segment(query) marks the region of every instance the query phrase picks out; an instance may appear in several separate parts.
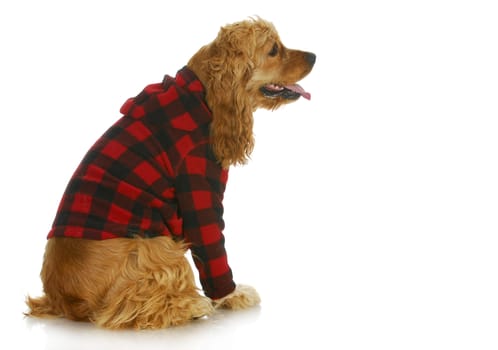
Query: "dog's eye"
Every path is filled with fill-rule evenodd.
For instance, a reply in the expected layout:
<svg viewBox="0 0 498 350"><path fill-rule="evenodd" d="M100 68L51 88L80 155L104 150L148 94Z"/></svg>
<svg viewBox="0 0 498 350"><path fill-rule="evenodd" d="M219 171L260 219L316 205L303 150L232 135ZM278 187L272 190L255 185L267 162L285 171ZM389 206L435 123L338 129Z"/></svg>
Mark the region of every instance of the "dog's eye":
<svg viewBox="0 0 498 350"><path fill-rule="evenodd" d="M278 54L278 52L279 48L277 43L275 43L272 48L270 52L269 51L269 56L274 57Z"/></svg>

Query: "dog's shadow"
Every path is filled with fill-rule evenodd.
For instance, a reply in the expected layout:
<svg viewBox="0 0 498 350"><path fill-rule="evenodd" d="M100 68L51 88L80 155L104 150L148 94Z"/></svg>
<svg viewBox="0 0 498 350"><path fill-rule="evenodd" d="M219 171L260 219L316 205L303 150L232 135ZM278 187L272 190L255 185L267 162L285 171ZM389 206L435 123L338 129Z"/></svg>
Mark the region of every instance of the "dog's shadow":
<svg viewBox="0 0 498 350"><path fill-rule="evenodd" d="M131 349L138 348L151 350L156 349L172 349L179 350L186 349L190 350L204 348L220 348L220 344L229 348L241 342L240 335L237 330L241 328L246 329L256 322L260 315L261 308L257 306L249 309L240 311L224 310L218 310L210 317L196 320L186 325L160 330L106 330L86 322L75 322L64 319L42 319L26 317L26 326L29 330L40 332L45 340L45 349L49 350L56 349L72 350L87 349Z"/></svg>

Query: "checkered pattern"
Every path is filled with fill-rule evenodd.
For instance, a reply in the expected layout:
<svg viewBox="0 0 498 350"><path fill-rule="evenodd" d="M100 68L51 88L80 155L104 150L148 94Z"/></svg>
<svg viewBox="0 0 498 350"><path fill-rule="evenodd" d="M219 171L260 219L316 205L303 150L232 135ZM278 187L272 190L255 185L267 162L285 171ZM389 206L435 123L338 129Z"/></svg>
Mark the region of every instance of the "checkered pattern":
<svg viewBox="0 0 498 350"><path fill-rule="evenodd" d="M204 100L204 88L193 72L185 67L174 78L166 76L163 82L147 86L139 95L126 101L120 112L124 114L89 150L71 179L63 196L52 229L47 237L68 237L99 240L122 237L131 238L138 236L147 238L165 235L188 242L206 295L214 299L221 298L234 290L235 286L227 259L222 231L224 227L222 202L228 175L228 171L221 168L214 155L209 143L209 127L212 116Z"/></svg>

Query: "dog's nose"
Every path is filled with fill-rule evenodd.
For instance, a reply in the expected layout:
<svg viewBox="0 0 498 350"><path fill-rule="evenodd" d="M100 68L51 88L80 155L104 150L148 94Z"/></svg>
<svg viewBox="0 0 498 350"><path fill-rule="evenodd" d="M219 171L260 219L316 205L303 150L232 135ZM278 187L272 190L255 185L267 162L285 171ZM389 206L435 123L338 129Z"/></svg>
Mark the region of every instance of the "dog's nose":
<svg viewBox="0 0 498 350"><path fill-rule="evenodd" d="M309 67L313 67L314 64L316 60L316 56L315 54L310 52L306 52L305 58L308 63L311 66Z"/></svg>

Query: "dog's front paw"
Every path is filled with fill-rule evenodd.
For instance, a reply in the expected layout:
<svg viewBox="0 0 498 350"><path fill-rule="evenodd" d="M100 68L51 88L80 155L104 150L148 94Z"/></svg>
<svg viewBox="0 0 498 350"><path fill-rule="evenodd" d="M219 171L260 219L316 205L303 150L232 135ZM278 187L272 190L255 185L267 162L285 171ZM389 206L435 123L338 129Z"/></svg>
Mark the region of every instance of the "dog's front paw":
<svg viewBox="0 0 498 350"><path fill-rule="evenodd" d="M222 308L238 310L240 309L244 309L260 304L260 298L258 293L253 287L245 285L237 285L235 290L231 293L224 297L213 301L215 308Z"/></svg>

